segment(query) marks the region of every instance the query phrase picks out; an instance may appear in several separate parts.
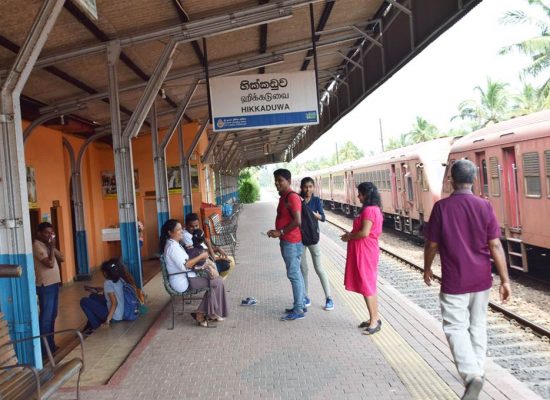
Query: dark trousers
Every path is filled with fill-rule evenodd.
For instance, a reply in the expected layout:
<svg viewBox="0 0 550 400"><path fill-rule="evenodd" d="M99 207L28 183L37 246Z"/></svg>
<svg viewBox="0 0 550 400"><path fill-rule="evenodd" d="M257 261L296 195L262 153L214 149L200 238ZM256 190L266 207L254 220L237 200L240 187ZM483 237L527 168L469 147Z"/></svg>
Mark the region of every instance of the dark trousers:
<svg viewBox="0 0 550 400"><path fill-rule="evenodd" d="M36 288L39 304L39 322L40 334L42 335L51 333L55 331L55 320L57 316L59 292L59 283L50 285L37 287ZM52 335L47 337L47 341L51 351L55 351L57 348L54 341L54 336Z"/></svg>
<svg viewBox="0 0 550 400"><path fill-rule="evenodd" d="M80 301L80 305L83 311L87 317L89 326L93 329L97 329L100 325L106 321L109 311L107 307L107 303L105 297L102 295L96 294L92 294L88 297L82 298Z"/></svg>

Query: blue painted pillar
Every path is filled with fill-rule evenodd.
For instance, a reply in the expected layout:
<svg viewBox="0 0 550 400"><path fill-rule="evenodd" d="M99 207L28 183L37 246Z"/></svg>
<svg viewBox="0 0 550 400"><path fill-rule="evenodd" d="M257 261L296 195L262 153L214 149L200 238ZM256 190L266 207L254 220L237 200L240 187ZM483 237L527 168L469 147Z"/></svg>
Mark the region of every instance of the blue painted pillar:
<svg viewBox="0 0 550 400"><path fill-rule="evenodd" d="M139 288L143 288L142 271L137 222L135 188L131 143L131 136L123 134L121 129L117 73L116 65L120 54L120 46L118 42L110 42L107 49L109 88L109 98L111 117L111 128L113 141L117 194L117 199L119 214L120 237L123 261L134 279L136 284Z"/></svg>
<svg viewBox="0 0 550 400"><path fill-rule="evenodd" d="M75 160L74 149L68 140L64 138L63 143L69 154L71 169L71 177L70 184L72 196L72 202L74 223L76 230L75 243L77 274L75 280L79 281L84 280L91 280L87 247L87 239L85 227L85 222L83 206L82 183L80 178L81 156L87 145L85 143L79 153L79 158Z"/></svg>
<svg viewBox="0 0 550 400"><path fill-rule="evenodd" d="M64 4L64 0L47 0L42 3L23 45L0 86L0 244L0 263L19 264L23 271L21 278L0 279L0 310L5 314L12 339L21 339L39 334L37 302L30 227L24 146L20 102L20 95L47 39ZM41 350L39 339L17 344L16 349L19 362L42 369Z"/></svg>

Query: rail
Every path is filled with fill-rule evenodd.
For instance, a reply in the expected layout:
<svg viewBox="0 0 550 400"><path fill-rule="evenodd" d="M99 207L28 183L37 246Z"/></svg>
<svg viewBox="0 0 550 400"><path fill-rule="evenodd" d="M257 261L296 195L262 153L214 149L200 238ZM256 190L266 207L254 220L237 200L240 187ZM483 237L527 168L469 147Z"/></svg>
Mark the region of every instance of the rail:
<svg viewBox="0 0 550 400"><path fill-rule="evenodd" d="M524 328L529 330L538 336L550 339L550 330L547 329L513 312L492 301L489 301L489 307L494 311L502 314L505 318L516 321L519 324ZM380 251L404 264L417 270L423 273L424 268L411 261L404 258L383 247L380 247ZM343 231L348 231L345 228L327 218L326 221ZM434 277L438 282L441 282L441 277L435 274Z"/></svg>

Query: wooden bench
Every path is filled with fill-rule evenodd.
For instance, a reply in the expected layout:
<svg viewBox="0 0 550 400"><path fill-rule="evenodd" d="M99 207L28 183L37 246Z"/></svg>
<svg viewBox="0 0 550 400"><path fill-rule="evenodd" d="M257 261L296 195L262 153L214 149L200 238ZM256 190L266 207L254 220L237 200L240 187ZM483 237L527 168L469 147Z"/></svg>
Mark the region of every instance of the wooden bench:
<svg viewBox="0 0 550 400"><path fill-rule="evenodd" d="M229 249L234 259L235 259L235 250L237 242L235 236L237 227L236 220L234 225L223 225L221 220L218 214L212 214L208 219L207 228L209 232L211 241L213 245L224 248L224 247ZM236 215L234 218L238 218Z"/></svg>
<svg viewBox="0 0 550 400"><path fill-rule="evenodd" d="M64 330L49 334L12 341L10 337L8 324L0 311L0 400L27 400L31 399L44 400L49 398L66 382L78 374L76 391L78 400L80 398L80 376L84 369L84 353L83 338L80 332L76 330ZM81 347L81 357L72 359L61 363L56 363L49 348L46 338L54 334L67 334L72 333L78 337ZM41 371L30 365L19 363L14 349L14 344L30 341L36 339L41 339L49 360ZM0 277L13 277L20 275L20 268L15 276L2 266L0 270Z"/></svg>
<svg viewBox="0 0 550 400"><path fill-rule="evenodd" d="M170 329L174 329L175 321L175 312L174 297L181 297L182 301L183 311L185 311L185 302L193 300L201 300L203 295L201 294L210 288L193 289L189 286L185 292L179 292L174 290L171 286L169 281L169 277L165 262L163 254L160 258L161 269L164 286L167 292L170 296L170 299L172 311L172 325Z"/></svg>

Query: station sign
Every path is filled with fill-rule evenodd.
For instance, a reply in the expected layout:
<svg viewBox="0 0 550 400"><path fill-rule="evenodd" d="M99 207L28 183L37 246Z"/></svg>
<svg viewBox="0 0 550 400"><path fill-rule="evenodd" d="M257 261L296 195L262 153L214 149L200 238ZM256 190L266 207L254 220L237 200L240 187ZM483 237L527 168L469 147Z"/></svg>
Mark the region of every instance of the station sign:
<svg viewBox="0 0 550 400"><path fill-rule="evenodd" d="M224 131L292 126L314 125L319 123L317 90L314 70L290 73L262 74L218 77L210 78L210 90L213 126L215 131Z"/></svg>

